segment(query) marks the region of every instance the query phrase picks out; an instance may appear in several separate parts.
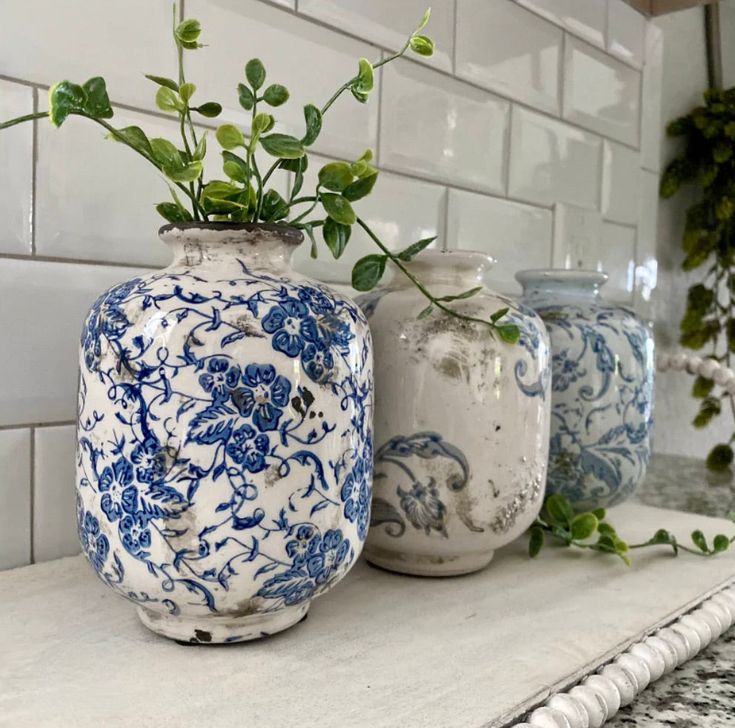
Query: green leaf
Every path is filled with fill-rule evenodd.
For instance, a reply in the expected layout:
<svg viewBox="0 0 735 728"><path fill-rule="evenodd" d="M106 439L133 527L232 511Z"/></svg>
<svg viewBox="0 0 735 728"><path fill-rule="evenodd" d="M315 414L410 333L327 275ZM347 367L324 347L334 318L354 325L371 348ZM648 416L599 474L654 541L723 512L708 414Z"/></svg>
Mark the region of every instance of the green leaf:
<svg viewBox="0 0 735 728"><path fill-rule="evenodd" d="M714 380L698 376L695 380L692 389L692 397L699 399L703 399L709 395L714 387Z"/></svg>
<svg viewBox="0 0 735 728"><path fill-rule="evenodd" d="M657 545L668 545L672 543L672 538L670 533L665 529L659 529L650 540L650 543Z"/></svg>
<svg viewBox="0 0 735 728"><path fill-rule="evenodd" d="M432 314L434 308L434 304L430 303L426 308L422 309L417 316L419 320L427 318Z"/></svg>
<svg viewBox="0 0 735 728"><path fill-rule="evenodd" d="M264 221L269 222L274 222L282 219L288 215L289 210L289 206L279 193L273 189L269 189L263 197L263 203L261 216Z"/></svg>
<svg viewBox="0 0 735 728"><path fill-rule="evenodd" d="M350 90L354 98L359 102L363 104L367 102L369 98L369 94L365 92L360 91L353 86Z"/></svg>
<svg viewBox="0 0 735 728"><path fill-rule="evenodd" d="M432 39L424 35L413 35L410 40L410 48L419 55L426 57L432 56L434 52L434 43Z"/></svg>
<svg viewBox="0 0 735 728"><path fill-rule="evenodd" d="M499 326L495 326L495 331L502 341L509 344L516 344L520 338L520 330L518 326L514 324L507 324Z"/></svg>
<svg viewBox="0 0 735 728"><path fill-rule="evenodd" d="M208 118L214 118L220 115L222 111L222 106L216 102L207 102L191 109Z"/></svg>
<svg viewBox="0 0 735 728"><path fill-rule="evenodd" d="M509 309L507 306L496 311L490 316L490 320L492 323L496 323L508 313Z"/></svg>
<svg viewBox="0 0 735 728"><path fill-rule="evenodd" d="M178 223L193 221L192 215L186 209L175 203L167 202L156 204L156 209L160 215L170 223Z"/></svg>
<svg viewBox="0 0 735 728"><path fill-rule="evenodd" d="M176 93L166 87L160 87L156 94L155 100L158 108L165 112L172 113L177 113L184 110L184 106Z"/></svg>
<svg viewBox="0 0 735 728"><path fill-rule="evenodd" d="M238 128L231 124L226 124L219 126L216 132L216 139L222 147L227 150L231 150L236 148L245 146L245 140L243 134Z"/></svg>
<svg viewBox="0 0 735 728"><path fill-rule="evenodd" d="M169 78L148 74L145 74L146 78L152 81L160 86L166 87L170 89L175 92L179 92L179 85L173 80Z"/></svg>
<svg viewBox="0 0 735 728"><path fill-rule="evenodd" d="M224 162L223 167L224 172L229 178L238 182L245 183L249 181L249 168L247 163L244 159L233 153L228 151L223 151L222 154Z"/></svg>
<svg viewBox="0 0 735 728"><path fill-rule="evenodd" d="M164 168L178 169L182 167L184 163L178 150L170 141L162 138L152 138L150 142L153 157L156 162Z"/></svg>
<svg viewBox="0 0 735 728"><path fill-rule="evenodd" d="M476 295L484 289L481 285L458 294L453 294L440 297L435 300L443 302L449 302L458 300L462 300L470 298Z"/></svg>
<svg viewBox="0 0 735 728"><path fill-rule="evenodd" d="M571 531L572 537L576 540L585 540L591 537L598 529L598 519L592 512L576 515L571 522Z"/></svg>
<svg viewBox="0 0 735 728"><path fill-rule="evenodd" d="M719 534L715 536L713 543L713 551L716 553L720 553L728 550L731 544L729 538L723 534Z"/></svg>
<svg viewBox="0 0 735 728"><path fill-rule="evenodd" d="M322 124L322 116L320 110L312 104L309 104L304 107L304 113L306 129L306 133L302 139L302 144L305 146L311 146L317 138L321 130Z"/></svg>
<svg viewBox="0 0 735 728"><path fill-rule="evenodd" d="M349 202L343 197L337 194L331 193L320 193L320 199L324 208L328 215L336 221L345 225L353 225L356 221L356 216Z"/></svg>
<svg viewBox="0 0 735 728"><path fill-rule="evenodd" d="M377 169L374 173L363 177L353 182L343 189L342 193L345 198L352 202L359 200L368 195L372 190L378 177Z"/></svg>
<svg viewBox="0 0 735 728"><path fill-rule="evenodd" d="M719 472L727 470L733 462L733 451L730 445L721 443L713 447L706 459L706 466L709 470Z"/></svg>
<svg viewBox="0 0 735 728"><path fill-rule="evenodd" d="M84 109L85 113L94 118L111 118L113 114L106 88L105 80L100 77L94 77L85 82L83 89L85 96Z"/></svg>
<svg viewBox="0 0 735 728"><path fill-rule="evenodd" d="M249 210L249 205L243 199L243 195L248 194L240 188L228 182L217 180L213 180L204 186L200 199L202 205L207 213L214 214L225 214L238 213Z"/></svg>
<svg viewBox="0 0 735 728"><path fill-rule="evenodd" d="M59 127L70 114L77 113L82 113L86 99L86 95L81 86L72 83L68 81L61 81L51 86L49 90L48 101L49 99L49 119L54 126Z"/></svg>
<svg viewBox="0 0 735 728"><path fill-rule="evenodd" d="M702 428L709 424L712 419L721 413L721 405L720 400L714 397L708 396L701 402L699 411L692 422L693 426L697 428Z"/></svg>
<svg viewBox="0 0 735 728"><path fill-rule="evenodd" d="M255 103L255 96L249 87L242 83L238 83L238 99L242 108L248 111L252 110Z"/></svg>
<svg viewBox="0 0 735 728"><path fill-rule="evenodd" d="M326 244L335 259L339 258L345 250L351 234L351 227L337 222L330 217L326 218L322 231L323 237Z"/></svg>
<svg viewBox="0 0 735 728"><path fill-rule="evenodd" d="M705 536L701 530L696 530L691 533L691 538L696 547L700 549L704 553L709 553L709 548Z"/></svg>
<svg viewBox="0 0 735 728"><path fill-rule="evenodd" d="M305 150L300 140L292 136L279 133L274 133L260 138L260 142L264 150L272 156L287 159L297 159L304 156Z"/></svg>
<svg viewBox="0 0 735 728"><path fill-rule="evenodd" d="M597 508L592 511L592 512L598 520L599 521L603 521L606 516L606 510L603 508Z"/></svg>
<svg viewBox="0 0 735 728"><path fill-rule="evenodd" d="M597 529L600 534L608 536L614 539L616 536L616 532L614 528L611 524L603 522L598 522L598 526ZM600 521L599 516L597 521Z"/></svg>
<svg viewBox="0 0 735 728"><path fill-rule="evenodd" d="M207 133L205 132L199 140L193 152L192 156L195 161L202 161L206 155L207 145Z"/></svg>
<svg viewBox="0 0 735 728"><path fill-rule="evenodd" d="M341 192L352 182L353 177L351 165L345 162L331 162L321 168L318 176L320 185L332 191Z"/></svg>
<svg viewBox="0 0 735 728"><path fill-rule="evenodd" d="M201 161L194 161L180 167L170 168L164 167L163 170L167 177L178 182L193 182L201 176L203 171L203 166Z"/></svg>
<svg viewBox="0 0 735 728"><path fill-rule="evenodd" d="M274 124L273 116L267 113L258 113L254 118L252 122L251 129L252 138L256 140L260 137L260 135L270 130Z"/></svg>
<svg viewBox="0 0 735 728"><path fill-rule="evenodd" d="M153 156L151 145L145 133L140 127L134 126L127 127L115 130L115 134L111 133L107 137L113 140L126 143L133 148L149 157Z"/></svg>
<svg viewBox="0 0 735 728"><path fill-rule="evenodd" d="M548 497L545 502L544 507L549 518L549 522L556 525L569 526L574 516L573 510L568 500L562 495L557 493Z"/></svg>
<svg viewBox="0 0 735 728"><path fill-rule="evenodd" d="M539 553L544 544L544 537L543 530L539 527L532 527L530 531L529 540L529 558L535 558Z"/></svg>
<svg viewBox="0 0 735 728"><path fill-rule="evenodd" d="M417 33L422 30L426 26L429 21L431 14L431 9L429 6L424 13L415 31Z"/></svg>
<svg viewBox="0 0 735 728"><path fill-rule="evenodd" d="M351 87L353 91L359 94L367 94L374 89L374 70L372 65L365 57L358 60L358 73Z"/></svg>
<svg viewBox="0 0 735 728"><path fill-rule="evenodd" d="M308 167L308 158L306 155L298 159L292 160L282 160L279 167L294 173L294 177L291 190L292 199L296 197L302 188L304 179L304 174Z"/></svg>
<svg viewBox="0 0 735 728"><path fill-rule="evenodd" d="M196 90L196 86L192 83L185 83L180 87L179 94L183 102L187 104L194 94Z"/></svg>
<svg viewBox="0 0 735 728"><path fill-rule="evenodd" d="M252 89L256 91L262 87L266 77L266 71L261 61L257 58L254 58L246 63L245 71L246 77L252 88Z"/></svg>
<svg viewBox="0 0 735 728"><path fill-rule="evenodd" d="M201 33L201 26L198 20L192 19L186 19L177 26L174 32L175 38L182 47L188 49L195 49L199 47L198 39Z"/></svg>
<svg viewBox="0 0 735 728"><path fill-rule="evenodd" d="M360 259L354 266L352 272L351 280L353 288L362 292L371 290L378 284L385 271L387 260L387 255L371 254Z"/></svg>
<svg viewBox="0 0 735 728"><path fill-rule="evenodd" d="M412 244L395 254L398 259L405 262L409 262L410 261L423 250L433 243L436 239L436 235L428 238L422 239Z"/></svg>
<svg viewBox="0 0 735 728"><path fill-rule="evenodd" d="M289 93L285 86L278 84L273 84L267 87L263 95L263 98L265 102L274 107L280 106L288 101Z"/></svg>

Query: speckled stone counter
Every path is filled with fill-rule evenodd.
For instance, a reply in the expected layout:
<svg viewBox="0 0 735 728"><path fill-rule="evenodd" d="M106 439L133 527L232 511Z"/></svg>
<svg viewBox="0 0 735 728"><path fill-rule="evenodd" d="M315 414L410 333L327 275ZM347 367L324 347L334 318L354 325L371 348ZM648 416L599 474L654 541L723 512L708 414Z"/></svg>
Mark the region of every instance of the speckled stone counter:
<svg viewBox="0 0 735 728"><path fill-rule="evenodd" d="M632 726L639 728L708 728L735 727L735 626L697 657L650 686L629 706L622 709L606 726L617 728ZM638 501L648 505L692 512L712 516L724 516L735 509L735 481L730 474L723 476L709 473L701 461L670 455L655 455L652 461L647 478L637 497ZM620 531L624 532L624 524L619 524Z"/></svg>

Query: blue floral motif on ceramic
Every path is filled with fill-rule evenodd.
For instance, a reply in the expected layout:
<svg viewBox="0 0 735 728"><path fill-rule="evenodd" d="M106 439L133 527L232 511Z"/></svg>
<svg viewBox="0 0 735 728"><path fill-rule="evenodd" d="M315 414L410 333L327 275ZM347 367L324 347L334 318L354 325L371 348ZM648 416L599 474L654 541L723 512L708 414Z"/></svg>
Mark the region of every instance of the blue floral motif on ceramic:
<svg viewBox="0 0 735 728"><path fill-rule="evenodd" d="M152 611L173 615L247 616L267 613L309 601L339 579L355 560L366 537L372 485L372 385L370 340L364 316L354 304L324 287L261 267L253 268L246 257L219 252L212 262L180 259L164 271L124 283L103 294L93 306L81 335L78 444L78 525L84 552L99 575L120 594Z"/></svg>
<svg viewBox="0 0 735 728"><path fill-rule="evenodd" d="M644 478L650 455L650 438L653 422L653 341L649 329L632 311L603 302L599 297L598 288L607 277L602 274L567 271L527 271L518 275L525 288L525 299L544 320L551 340L552 360L552 414L547 493L560 493L583 508L608 507L628 499Z"/></svg>

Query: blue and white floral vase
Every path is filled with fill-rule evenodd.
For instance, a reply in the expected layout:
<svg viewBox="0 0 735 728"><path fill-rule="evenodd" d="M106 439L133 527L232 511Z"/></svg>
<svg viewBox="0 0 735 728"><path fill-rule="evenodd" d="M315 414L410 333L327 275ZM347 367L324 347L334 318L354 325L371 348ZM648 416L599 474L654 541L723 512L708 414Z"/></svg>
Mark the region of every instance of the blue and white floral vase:
<svg viewBox="0 0 735 728"><path fill-rule="evenodd" d="M631 310L602 301L599 288L607 281L607 274L591 271L569 270L531 270L518 273L516 277L524 289L523 301L537 312L545 322L551 340L552 356L552 419L547 492L561 494L583 509L613 506L629 498L644 478L650 455L653 417L654 369L654 346L650 329Z"/></svg>
<svg viewBox="0 0 735 728"><path fill-rule="evenodd" d="M532 524L542 504L546 474L549 430L550 360L549 345L542 321L532 311L484 287L483 281L493 261L482 253L425 251L407 267L440 297L479 286L482 290L471 298L453 303L458 311L487 320L497 309L509 308L508 318L521 328L520 344L510 345L492 336L486 326L459 320L435 310L429 317L417 317L428 303L412 284L397 276L395 285L372 292L358 299L370 321L376 355L375 466L373 512L364 554L371 563L396 572L429 576L448 576L476 571L490 563L495 550L515 539Z"/></svg>
<svg viewBox="0 0 735 728"><path fill-rule="evenodd" d="M159 237L174 248L171 266L109 289L93 305L82 334L79 389L77 501L79 533L85 555L104 582L136 605L141 622L156 633L187 642L216 643L249 640L284 630L303 618L312 600L340 580L357 559L367 534L372 480L372 349L367 321L353 301L295 273L290 267L291 252L302 240L301 232L281 226L194 223L162 227Z"/></svg>

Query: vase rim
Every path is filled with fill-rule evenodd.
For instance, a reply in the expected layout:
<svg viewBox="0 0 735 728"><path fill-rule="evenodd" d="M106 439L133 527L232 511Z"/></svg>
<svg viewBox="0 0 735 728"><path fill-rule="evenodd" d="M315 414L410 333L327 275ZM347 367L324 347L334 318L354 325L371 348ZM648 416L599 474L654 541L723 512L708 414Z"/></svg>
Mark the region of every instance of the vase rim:
<svg viewBox="0 0 735 728"><path fill-rule="evenodd" d="M516 280L524 287L529 284L548 282L553 283L575 283L585 285L601 286L605 284L609 278L608 274L597 270L557 269L530 269L518 271L515 275Z"/></svg>
<svg viewBox="0 0 735 728"><path fill-rule="evenodd" d="M272 223L242 223L224 222L192 221L180 223L170 223L162 226L158 232L160 239L165 242L190 241L195 238L200 239L199 233L205 233L207 241L224 243L233 242L249 242L253 244L259 243L258 236L245 235L240 238L234 238L233 233L268 233L279 238L282 243L295 247L303 242L303 233L299 230L288 225Z"/></svg>
<svg viewBox="0 0 735 728"><path fill-rule="evenodd" d="M409 262L410 264L421 263L428 263L447 262L451 261L455 264L464 264L468 267L473 269L478 268L489 268L495 265L497 261L494 257L486 253L480 251L460 249L425 249Z"/></svg>

